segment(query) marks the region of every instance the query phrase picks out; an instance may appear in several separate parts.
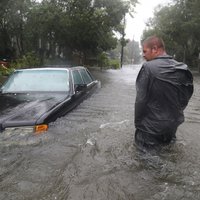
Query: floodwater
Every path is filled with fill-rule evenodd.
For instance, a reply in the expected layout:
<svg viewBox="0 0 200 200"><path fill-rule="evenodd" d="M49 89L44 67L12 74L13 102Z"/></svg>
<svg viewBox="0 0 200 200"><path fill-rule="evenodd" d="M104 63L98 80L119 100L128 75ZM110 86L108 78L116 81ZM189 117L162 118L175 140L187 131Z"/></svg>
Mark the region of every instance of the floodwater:
<svg viewBox="0 0 200 200"><path fill-rule="evenodd" d="M200 199L200 106L200 76L195 74L195 91L190 103L185 112L185 123L180 126L177 132L177 142L165 148L158 154L147 154L143 155L138 152L134 145L134 112L135 90L135 79L140 66L125 66L120 70L108 70L104 71L96 70L92 70L93 75L101 81L101 87L94 94L84 101L76 108L65 116L52 123L48 132L44 134L36 136L25 133L20 133L17 135L0 135L0 200L118 200L196 200Z"/></svg>

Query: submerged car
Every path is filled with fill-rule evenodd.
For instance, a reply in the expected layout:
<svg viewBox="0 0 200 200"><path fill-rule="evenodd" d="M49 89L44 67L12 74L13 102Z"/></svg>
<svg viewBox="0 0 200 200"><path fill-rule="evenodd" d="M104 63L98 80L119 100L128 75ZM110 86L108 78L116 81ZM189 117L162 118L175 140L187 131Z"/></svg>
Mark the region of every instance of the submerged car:
<svg viewBox="0 0 200 200"><path fill-rule="evenodd" d="M85 67L79 66L80 67L60 68L56 67L46 68L42 68L24 69L16 70L0 88L0 132L20 131L24 130L38 133L46 131L48 128L49 123L64 115L76 106L98 86L98 82Z"/></svg>

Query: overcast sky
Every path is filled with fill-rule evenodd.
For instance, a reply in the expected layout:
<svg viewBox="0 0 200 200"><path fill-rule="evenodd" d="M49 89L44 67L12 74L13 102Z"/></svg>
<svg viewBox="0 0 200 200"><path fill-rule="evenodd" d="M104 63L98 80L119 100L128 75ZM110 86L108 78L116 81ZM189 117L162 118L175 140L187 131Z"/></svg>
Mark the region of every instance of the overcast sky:
<svg viewBox="0 0 200 200"><path fill-rule="evenodd" d="M136 6L136 13L134 14L134 18L127 16L126 36L126 37L132 40L134 37L134 40L139 41L140 41L140 37L145 27L145 24L149 18L153 16L153 12L154 8L160 4L166 4L170 2L172 0L139 0L140 3Z"/></svg>

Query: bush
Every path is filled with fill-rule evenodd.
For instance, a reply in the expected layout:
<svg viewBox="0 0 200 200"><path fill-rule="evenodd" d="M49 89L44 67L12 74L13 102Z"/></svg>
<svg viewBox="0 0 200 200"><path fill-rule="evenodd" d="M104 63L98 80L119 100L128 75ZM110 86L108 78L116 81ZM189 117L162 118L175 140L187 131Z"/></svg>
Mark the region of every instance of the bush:
<svg viewBox="0 0 200 200"><path fill-rule="evenodd" d="M14 68L10 68L9 66L9 68L4 66L0 66L0 76L7 76L13 72L14 70Z"/></svg>
<svg viewBox="0 0 200 200"><path fill-rule="evenodd" d="M98 66L102 68L107 68L109 64L109 60L106 53L104 52L102 52L98 57Z"/></svg>
<svg viewBox="0 0 200 200"><path fill-rule="evenodd" d="M27 54L22 57L23 58L16 59L16 60L11 62L7 67L3 65L0 66L0 76L7 76L11 74L15 69L35 67L39 66L40 62L37 56L34 55L34 53L27 53Z"/></svg>
<svg viewBox="0 0 200 200"><path fill-rule="evenodd" d="M39 58L33 53L31 52L29 53L28 53L21 58L17 59L14 61L10 63L10 68L18 69L23 68L30 68L39 66L40 62Z"/></svg>
<svg viewBox="0 0 200 200"><path fill-rule="evenodd" d="M102 68L106 68L119 69L120 67L120 63L118 59L112 59L108 58L107 54L105 52L101 53L98 57L98 66Z"/></svg>
<svg viewBox="0 0 200 200"><path fill-rule="evenodd" d="M120 64L119 60L115 59L109 59L109 67L111 67L113 69L119 69L120 68Z"/></svg>

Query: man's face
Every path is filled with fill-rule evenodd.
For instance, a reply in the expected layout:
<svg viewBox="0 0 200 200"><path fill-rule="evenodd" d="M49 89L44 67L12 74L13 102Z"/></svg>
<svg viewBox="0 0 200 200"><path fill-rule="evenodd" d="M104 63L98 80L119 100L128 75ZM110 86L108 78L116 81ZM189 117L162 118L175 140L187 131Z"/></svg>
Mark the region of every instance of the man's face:
<svg viewBox="0 0 200 200"><path fill-rule="evenodd" d="M143 56L146 61L148 61L153 60L156 56L157 58L157 48L155 47L151 48L145 44L143 46Z"/></svg>

